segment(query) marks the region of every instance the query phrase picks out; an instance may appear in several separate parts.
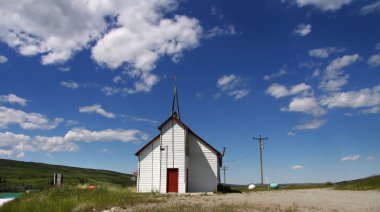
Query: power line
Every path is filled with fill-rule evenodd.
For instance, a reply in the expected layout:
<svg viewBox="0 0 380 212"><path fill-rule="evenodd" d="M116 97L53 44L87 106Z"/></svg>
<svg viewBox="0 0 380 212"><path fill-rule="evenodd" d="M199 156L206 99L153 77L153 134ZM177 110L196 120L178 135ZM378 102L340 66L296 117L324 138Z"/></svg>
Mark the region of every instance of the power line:
<svg viewBox="0 0 380 212"><path fill-rule="evenodd" d="M248 157L253 155L253 153L248 153L250 154L247 154L241 157L226 161L223 162L225 163L229 163L238 161L243 159L248 158Z"/></svg>

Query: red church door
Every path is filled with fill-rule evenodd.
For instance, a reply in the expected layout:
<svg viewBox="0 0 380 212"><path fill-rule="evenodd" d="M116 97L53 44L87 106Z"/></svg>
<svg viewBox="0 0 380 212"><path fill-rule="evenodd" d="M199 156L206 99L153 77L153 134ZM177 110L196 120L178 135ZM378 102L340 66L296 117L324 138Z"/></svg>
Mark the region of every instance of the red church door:
<svg viewBox="0 0 380 212"><path fill-rule="evenodd" d="M178 168L168 168L167 171L167 192L173 192L178 193Z"/></svg>

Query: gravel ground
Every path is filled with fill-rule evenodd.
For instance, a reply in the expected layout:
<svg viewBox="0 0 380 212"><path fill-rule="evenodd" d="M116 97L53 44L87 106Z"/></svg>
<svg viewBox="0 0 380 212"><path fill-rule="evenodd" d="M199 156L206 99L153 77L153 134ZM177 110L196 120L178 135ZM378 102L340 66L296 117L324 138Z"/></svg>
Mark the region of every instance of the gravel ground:
<svg viewBox="0 0 380 212"><path fill-rule="evenodd" d="M348 191L325 189L306 189L304 190L284 190L265 192L253 192L246 194L229 194L221 196L211 196L205 198L214 199L222 199L223 202L234 203L242 203L246 202L251 203L256 203L266 205L276 204L285 207L290 207L295 204L301 210L343 211L353 211L357 212L362 211L380 211L380 191Z"/></svg>
<svg viewBox="0 0 380 212"><path fill-rule="evenodd" d="M293 208L291 211L304 211L353 211L357 212L368 211L380 211L380 191L356 191L324 189L304 189L302 190L289 190L267 191L255 192L239 194L240 193L230 194L226 194L206 196L202 195L172 195L166 203L161 203L154 205L150 205L136 206L132 208L128 208L127 211L132 211L140 209L151 210L155 210L159 208L164 208L169 209L176 205L201 205L207 208L223 204L226 205L248 205L248 207L242 208L238 211L251 211L249 205L257 206L257 209L252 211L287 211ZM125 211L120 209L114 211Z"/></svg>

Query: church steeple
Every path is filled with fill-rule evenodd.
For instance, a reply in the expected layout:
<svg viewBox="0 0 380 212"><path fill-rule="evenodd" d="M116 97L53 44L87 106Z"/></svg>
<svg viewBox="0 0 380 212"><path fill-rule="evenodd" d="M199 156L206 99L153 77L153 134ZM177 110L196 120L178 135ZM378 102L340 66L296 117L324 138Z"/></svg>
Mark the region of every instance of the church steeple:
<svg viewBox="0 0 380 212"><path fill-rule="evenodd" d="M172 110L171 112L172 116L176 116L179 120L180 119L180 115L179 104L177 90L176 79L178 78L174 77L173 76L174 84L174 89L172 103ZM176 107L175 109L175 105L176 103Z"/></svg>

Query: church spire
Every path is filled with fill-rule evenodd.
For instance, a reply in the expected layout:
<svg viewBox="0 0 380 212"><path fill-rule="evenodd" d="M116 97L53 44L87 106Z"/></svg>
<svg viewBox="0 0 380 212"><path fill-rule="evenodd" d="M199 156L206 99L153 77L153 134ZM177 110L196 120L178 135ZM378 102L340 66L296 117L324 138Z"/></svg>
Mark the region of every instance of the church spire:
<svg viewBox="0 0 380 212"><path fill-rule="evenodd" d="M174 76L173 78L174 82L174 88L172 104L172 110L171 112L172 116L174 115L178 117L178 119L180 119L180 115L179 104L177 90L176 79L178 79ZM175 109L175 105L176 103L176 107Z"/></svg>

